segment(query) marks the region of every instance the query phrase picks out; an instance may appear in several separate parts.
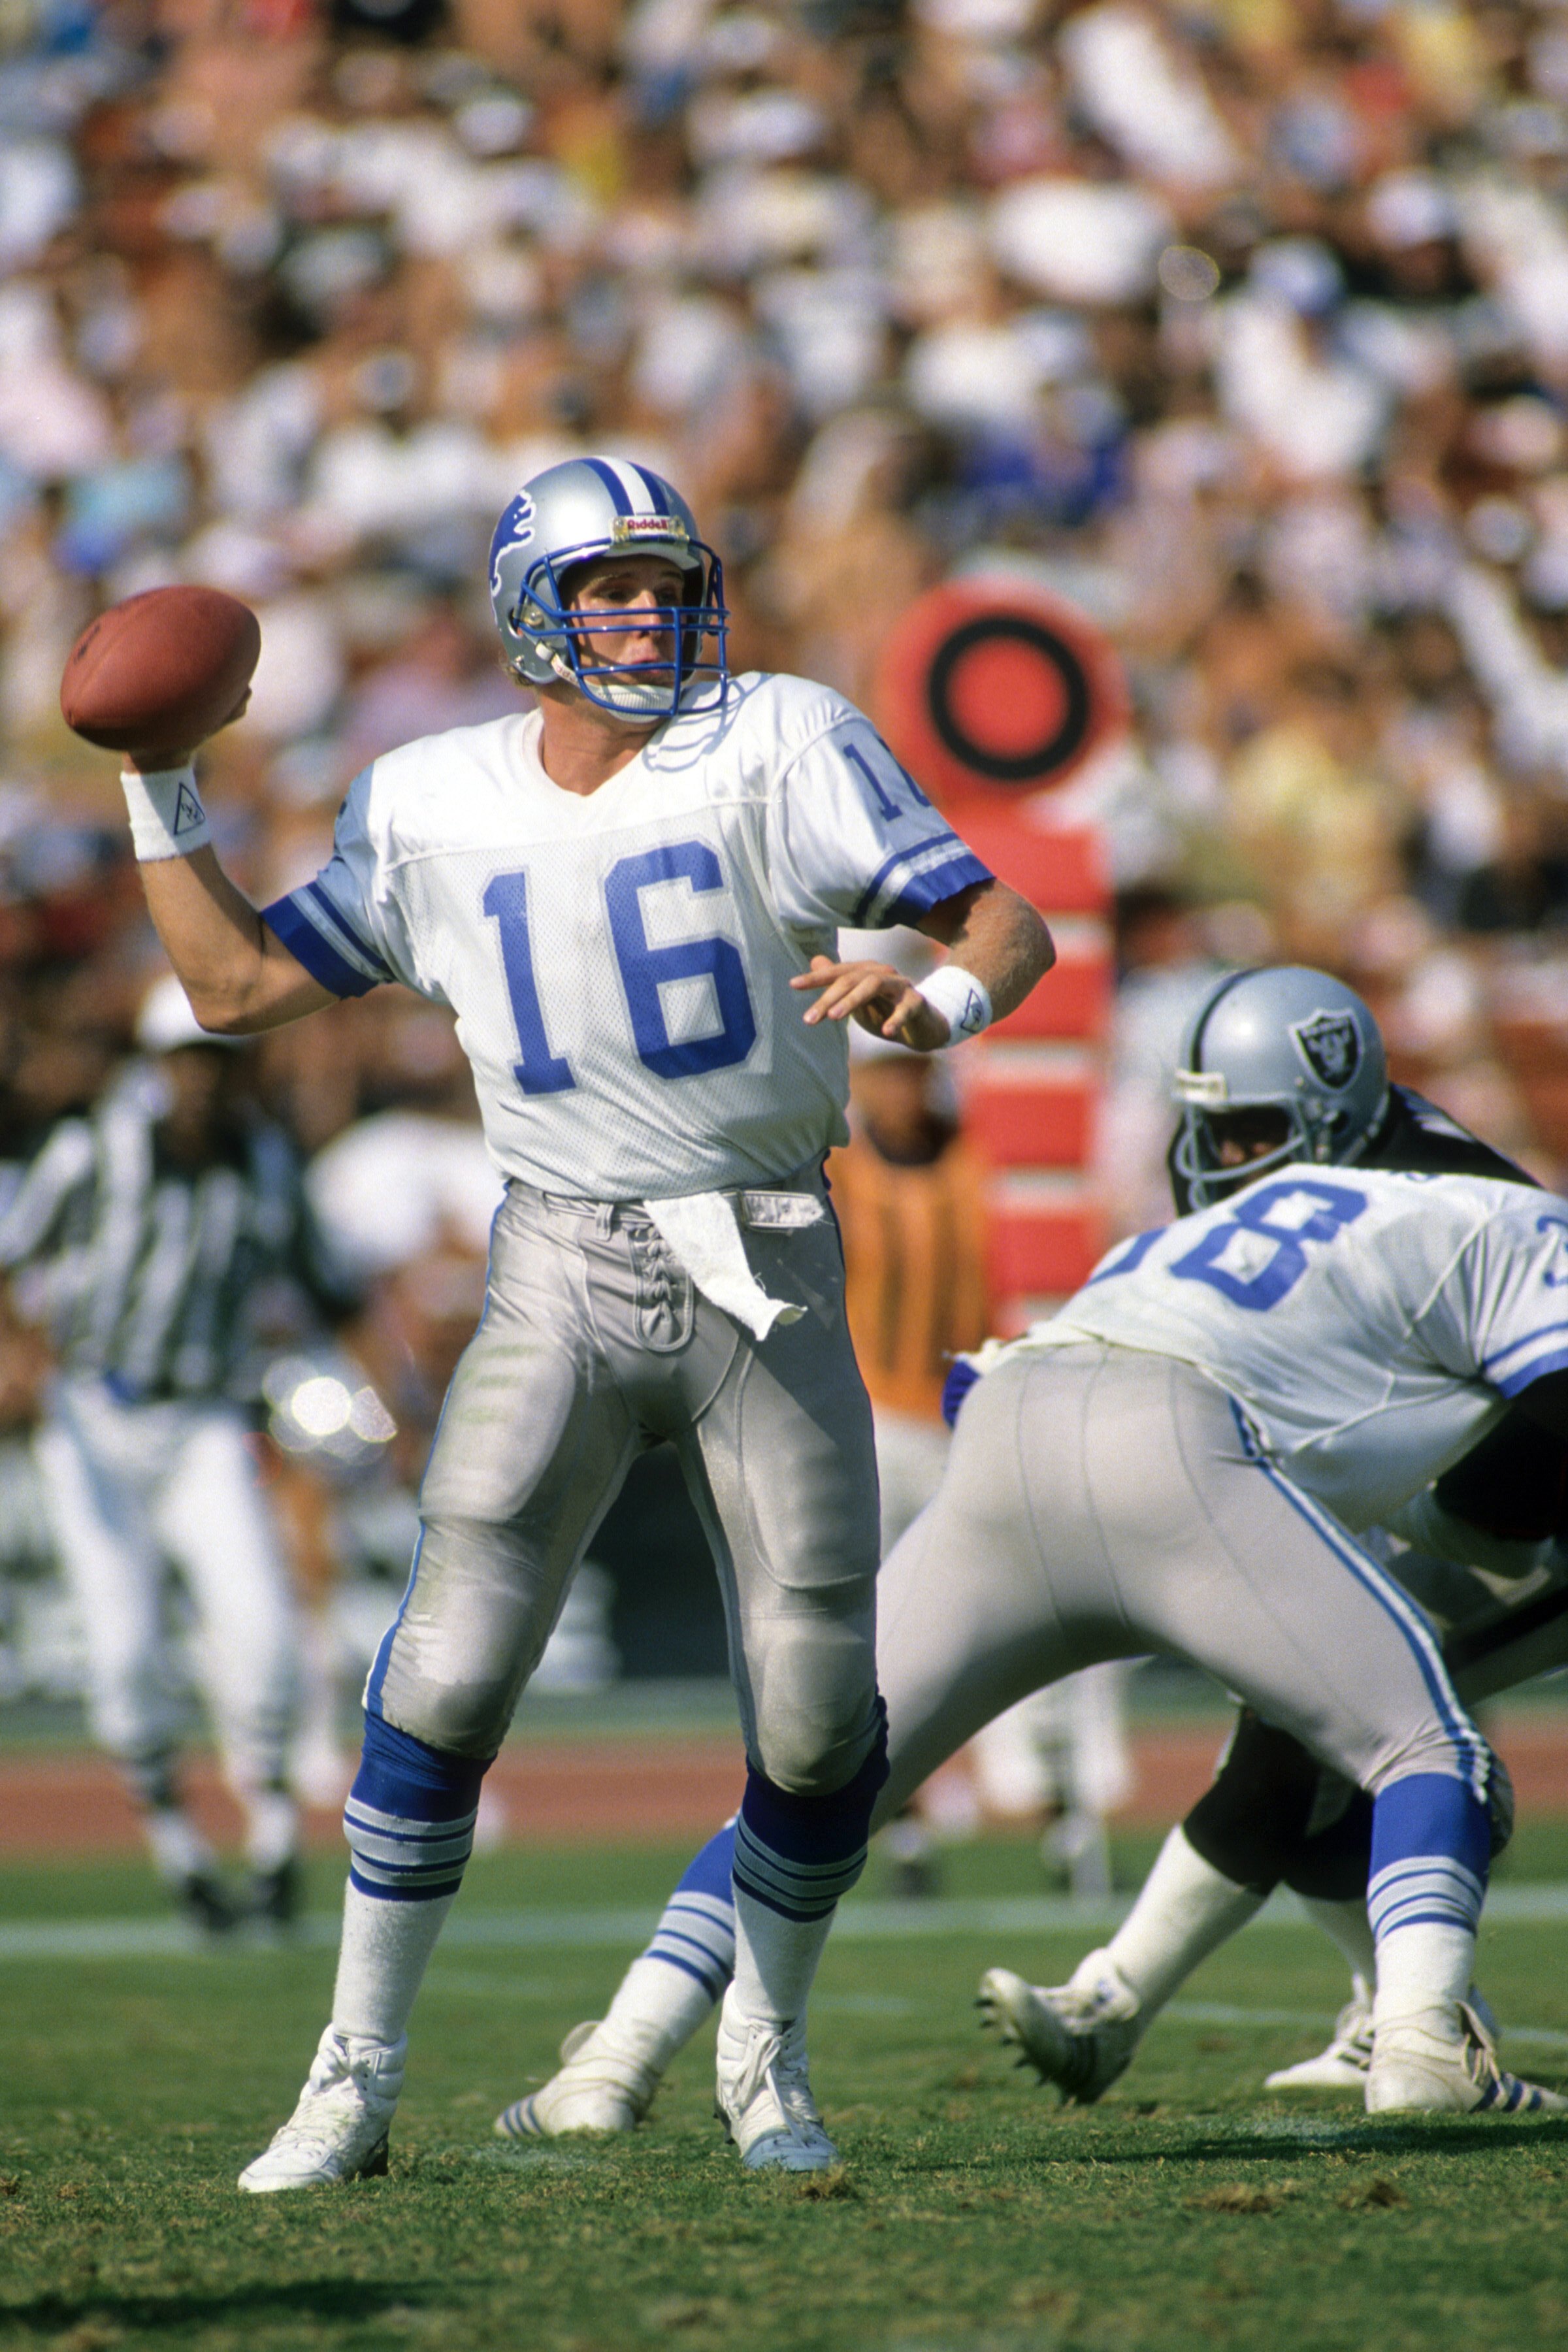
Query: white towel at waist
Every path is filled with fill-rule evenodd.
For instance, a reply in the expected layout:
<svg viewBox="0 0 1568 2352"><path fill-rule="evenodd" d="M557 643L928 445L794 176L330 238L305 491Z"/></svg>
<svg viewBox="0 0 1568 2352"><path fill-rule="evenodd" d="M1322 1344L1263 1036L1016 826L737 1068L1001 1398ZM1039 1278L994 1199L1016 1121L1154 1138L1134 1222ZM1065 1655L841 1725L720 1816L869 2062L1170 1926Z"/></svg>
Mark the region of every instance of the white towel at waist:
<svg viewBox="0 0 1568 2352"><path fill-rule="evenodd" d="M804 1307L773 1298L756 1280L746 1257L734 1196L711 1191L687 1196L647 1201L641 1205L668 1246L700 1293L763 1341L776 1324L787 1325L803 1318ZM748 1223L762 1228L788 1230L820 1222L826 1213L816 1193L759 1191L739 1195Z"/></svg>

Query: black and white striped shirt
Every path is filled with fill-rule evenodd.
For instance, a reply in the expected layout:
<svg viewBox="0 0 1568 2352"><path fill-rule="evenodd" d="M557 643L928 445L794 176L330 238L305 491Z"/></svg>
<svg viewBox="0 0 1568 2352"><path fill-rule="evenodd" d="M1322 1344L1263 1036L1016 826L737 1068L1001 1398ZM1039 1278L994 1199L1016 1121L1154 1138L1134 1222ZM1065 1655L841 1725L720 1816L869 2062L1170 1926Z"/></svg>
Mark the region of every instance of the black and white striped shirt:
<svg viewBox="0 0 1568 2352"><path fill-rule="evenodd" d="M192 1171L175 1165L160 1150L157 1129L166 1099L155 1067L132 1066L89 1116L63 1119L22 1177L0 1219L0 1265L11 1269L18 1308L28 1319L49 1327L64 1370L101 1375L125 1401L243 1394L256 1337L257 1301L280 1276L331 1315L342 1315L353 1297L309 1214L294 1149L282 1130L260 1118L233 1128L216 1163Z"/></svg>

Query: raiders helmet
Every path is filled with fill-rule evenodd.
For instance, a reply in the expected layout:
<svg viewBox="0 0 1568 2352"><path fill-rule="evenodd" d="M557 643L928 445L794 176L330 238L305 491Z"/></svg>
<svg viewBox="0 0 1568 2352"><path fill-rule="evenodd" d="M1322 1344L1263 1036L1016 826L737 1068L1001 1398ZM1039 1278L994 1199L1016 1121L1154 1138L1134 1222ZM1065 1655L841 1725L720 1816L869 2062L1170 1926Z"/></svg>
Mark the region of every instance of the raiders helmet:
<svg viewBox="0 0 1568 2352"><path fill-rule="evenodd" d="M1341 1165L1357 1159L1384 1118L1388 1097L1385 1053L1378 1028L1366 1004L1345 984L1307 967L1285 966L1228 974L1212 989L1187 1029L1173 1092L1184 1113L1173 1160L1195 1208L1205 1207L1272 1168L1298 1161ZM1278 1147L1239 1167L1223 1166L1215 1120L1234 1113L1266 1109L1283 1113L1286 1130Z"/></svg>
<svg viewBox="0 0 1568 2352"><path fill-rule="evenodd" d="M650 470L625 459L594 457L560 462L528 479L508 505L492 534L489 583L494 614L513 675L530 685L562 680L616 716L635 722L673 715L690 679L700 675L727 681L727 618L720 558L700 537L691 509L672 485ZM571 570L595 559L629 553L657 554L678 565L686 582L683 604L637 612L637 624L653 622L674 638L675 660L609 666L595 658L594 639L567 605ZM624 616L601 612L592 617L595 631ZM716 639L716 656L703 658L704 641Z"/></svg>

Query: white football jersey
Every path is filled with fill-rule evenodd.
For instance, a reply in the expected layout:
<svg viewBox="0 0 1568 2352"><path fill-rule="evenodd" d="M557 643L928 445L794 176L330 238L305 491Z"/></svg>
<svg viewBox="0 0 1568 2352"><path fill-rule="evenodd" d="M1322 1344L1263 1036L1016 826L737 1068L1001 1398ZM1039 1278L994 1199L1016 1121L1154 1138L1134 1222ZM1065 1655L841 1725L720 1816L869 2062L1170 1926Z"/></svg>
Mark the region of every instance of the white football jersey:
<svg viewBox="0 0 1568 2352"><path fill-rule="evenodd" d="M1055 1348L1096 1339L1182 1359L1238 1400L1273 1461L1354 1529L1371 1527L1460 1458L1530 1382L1568 1365L1568 1203L1535 1190L1488 1179L1311 1167L1261 1178L1225 1202L1119 1244L1053 1320L1034 1326L1016 1349Z"/></svg>
<svg viewBox="0 0 1568 2352"><path fill-rule="evenodd" d="M354 781L340 814L332 859L315 880L265 909L266 920L308 971L341 996L394 979L455 1010L493 1158L502 1173L554 1193L609 1201L667 1197L773 1179L816 1159L846 1136L847 1039L843 1023L804 1024L811 998L788 985L817 952L833 955L838 925L881 929L910 921L989 874L925 799L859 712L831 689L796 678L754 673L696 694L626 767L586 797L559 789L541 766L537 711L423 740L378 759Z"/></svg>

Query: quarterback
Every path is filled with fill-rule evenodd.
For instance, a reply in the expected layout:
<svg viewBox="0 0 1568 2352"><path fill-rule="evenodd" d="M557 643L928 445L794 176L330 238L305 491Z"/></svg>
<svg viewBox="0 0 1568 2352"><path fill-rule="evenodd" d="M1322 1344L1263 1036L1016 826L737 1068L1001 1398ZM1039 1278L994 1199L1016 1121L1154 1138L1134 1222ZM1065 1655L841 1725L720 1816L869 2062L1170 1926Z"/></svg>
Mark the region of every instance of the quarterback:
<svg viewBox="0 0 1568 2352"><path fill-rule="evenodd" d="M1023 1000L1052 960L1044 924L973 857L850 704L802 678L728 672L721 566L677 490L636 464L595 457L552 467L521 488L493 535L489 585L507 661L537 709L409 745L373 762L348 791L331 860L316 879L258 913L219 869L183 746L137 752L124 779L152 914L200 1022L224 1034L262 1030L392 980L454 1010L506 1196L493 1231L486 1314L453 1380L421 1493L421 1533L406 1592L366 1683L364 1754L344 1813L352 1862L332 2013L294 2115L240 2181L264 2192L382 2171L416 1991L469 1855L479 1786L594 1532L639 1449L673 1442L719 1561L749 1766L734 1862L736 1957L718 2045L718 2109L748 2167L819 2169L835 2160L806 2077L805 2005L836 1903L863 1868L870 1810L888 1767L873 1646L878 1508L870 1416L844 1322L841 1255L820 1176L825 1151L844 1138L847 1019L924 1051L974 1034ZM884 963L836 960L836 929L918 925L951 954L919 990Z"/></svg>
<svg viewBox="0 0 1568 2352"><path fill-rule="evenodd" d="M1429 1622L1356 1536L1412 1510L1428 1532L1444 1474L1479 1453L1511 1413L1559 1441L1568 1429L1568 1212L1458 1129L1426 1143L1404 1131L1442 1115L1388 1087L1381 1040L1365 1005L1326 974L1289 971L1230 977L1199 1013L1184 1076L1199 1108L1185 1132L1209 1174L1199 1212L1120 1245L1057 1318L960 1368L955 1442L941 1490L882 1568L877 1662L889 1716L889 1774L874 1811L884 1822L984 1723L1034 1688L1094 1660L1157 1650L1200 1663L1313 1764L1372 1798L1370 1876L1362 1865L1378 1978L1365 2094L1369 2108L1542 2111L1563 2103L1503 2072L1469 1995L1475 1930L1491 1852L1508 1828L1507 1782L1460 1706ZM724 1981L727 1924L724 1832L696 1860L602 2022L568 2039L560 2073L499 2118L502 2134L626 2129L646 2110L662 2068ZM981 1992L993 2021L1073 2096L1094 2097L1125 2063L1147 2017L1225 1929L1218 1905L1166 1870L1166 1883L1068 1987L1044 1992L994 1969ZM1177 1948L1155 1994L1128 1991L1135 1929L1140 1957ZM1236 1919L1260 1900L1214 1870Z"/></svg>

